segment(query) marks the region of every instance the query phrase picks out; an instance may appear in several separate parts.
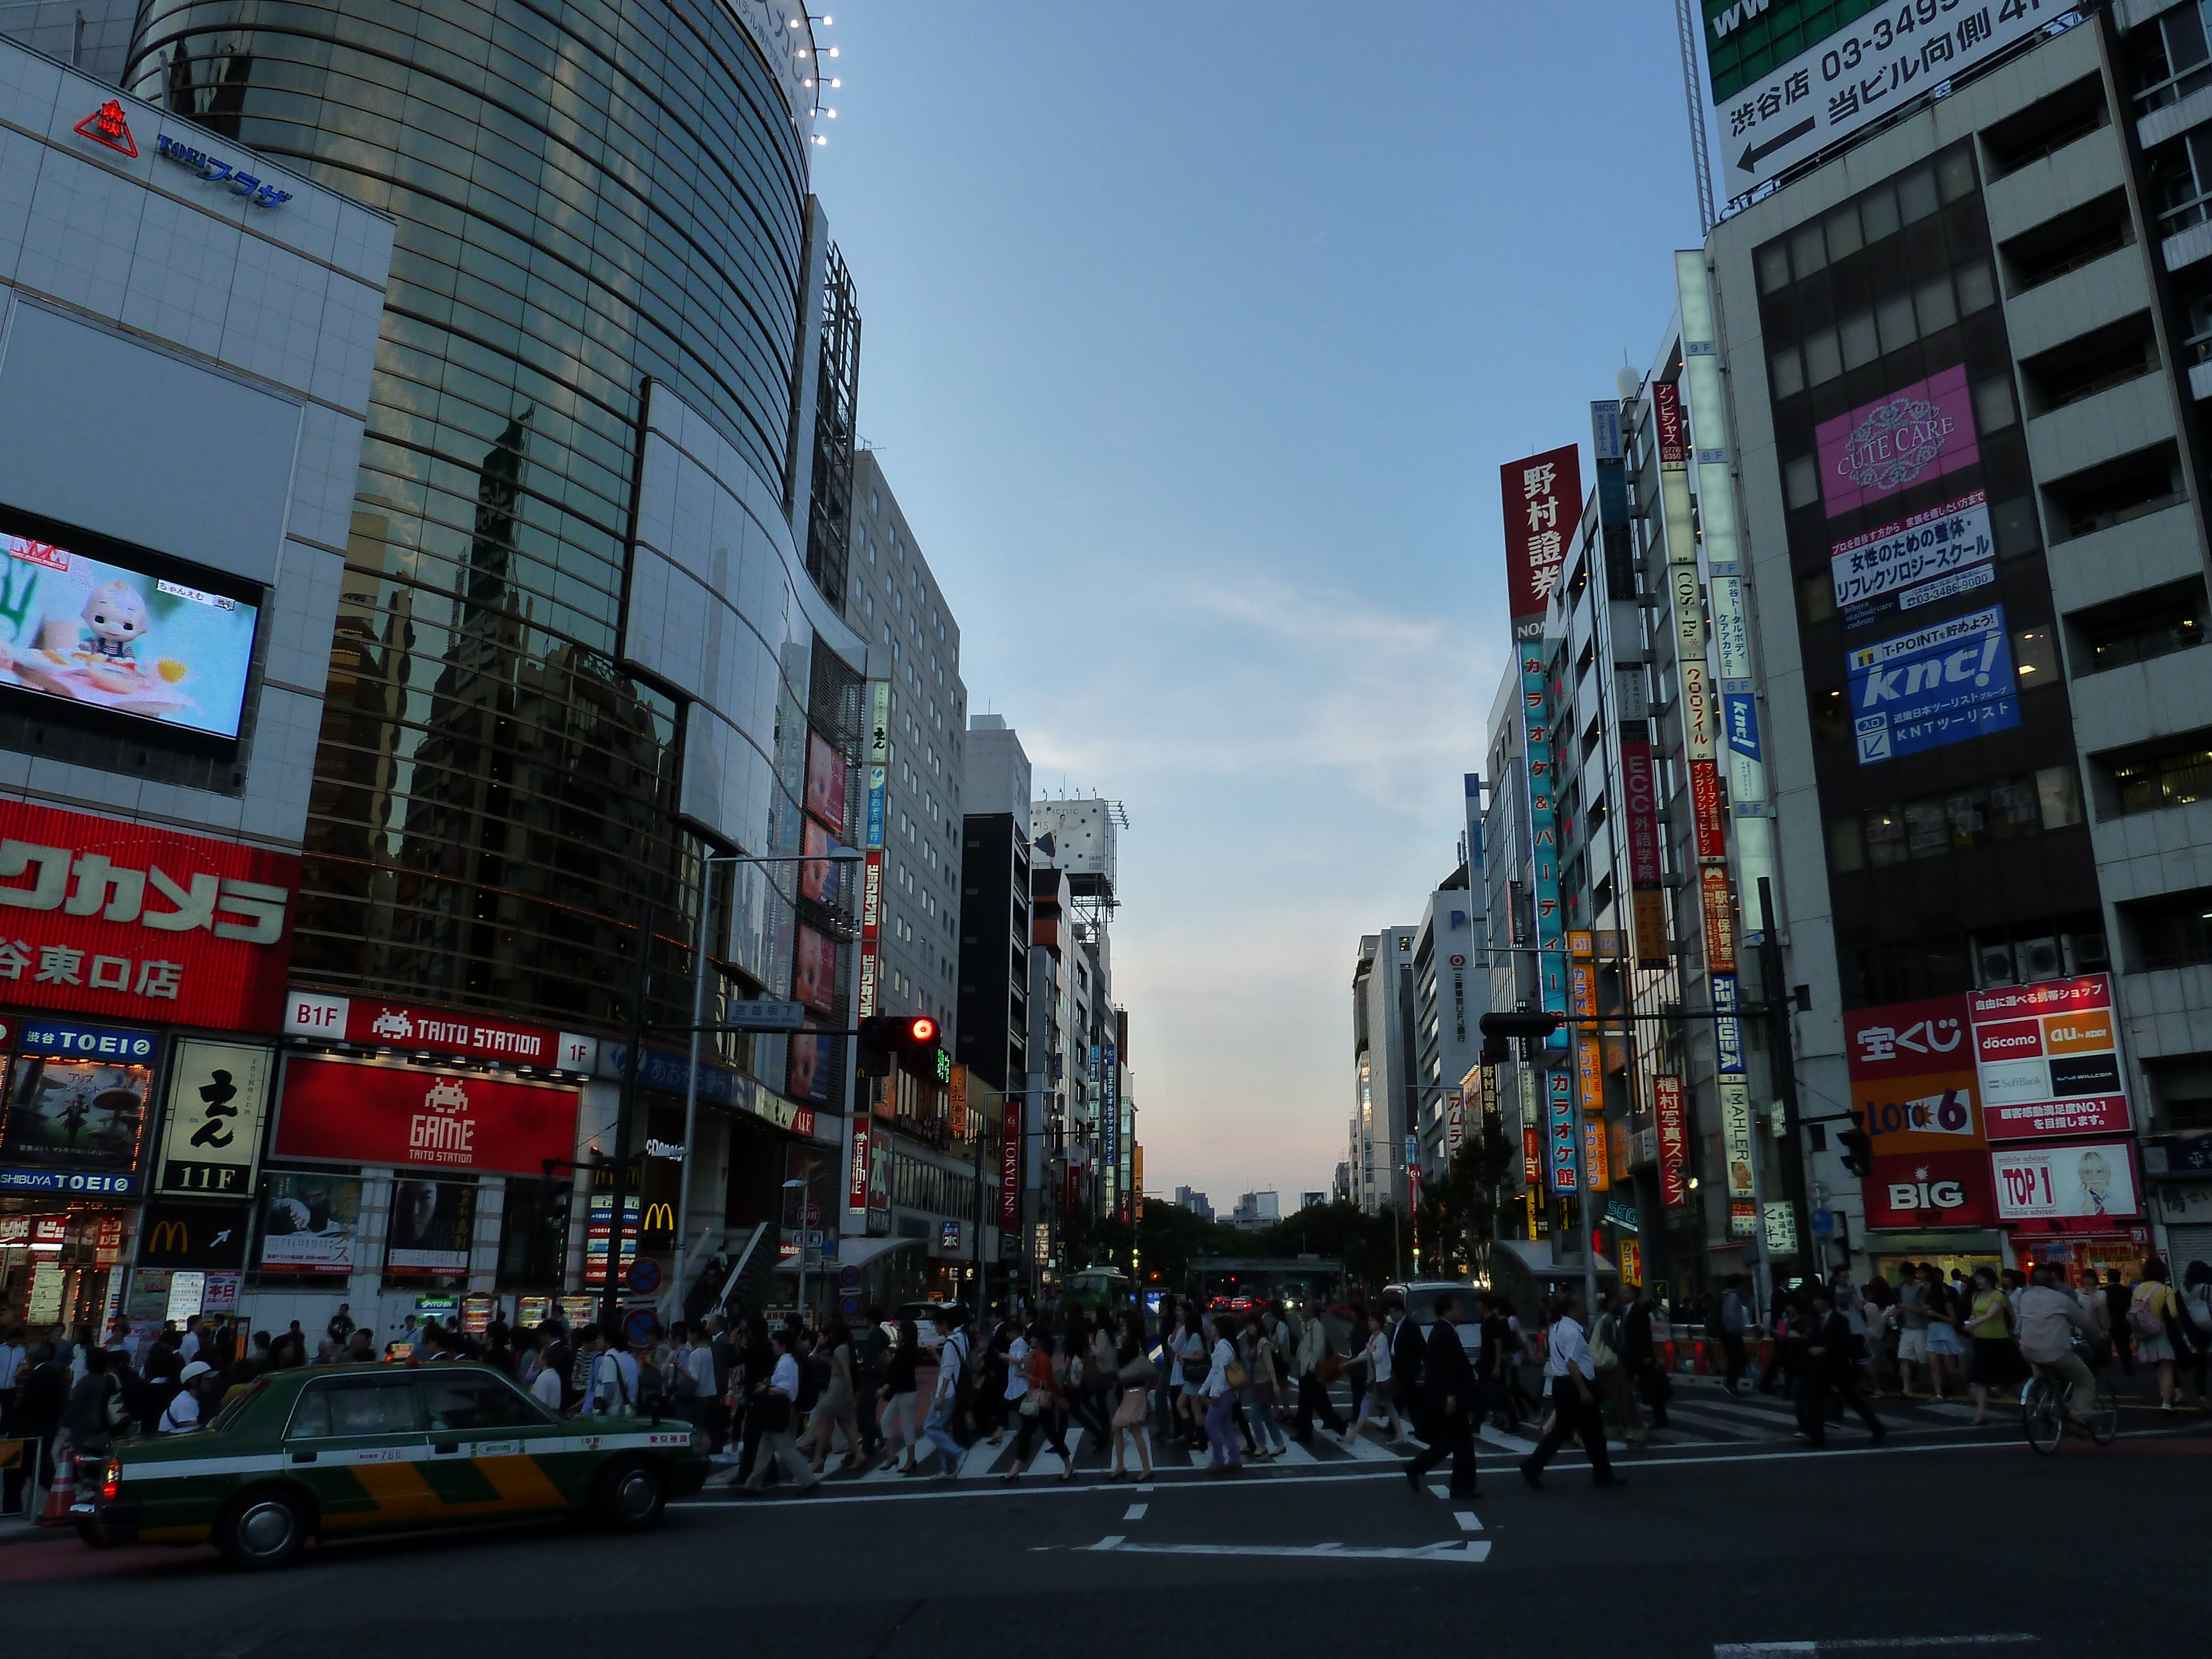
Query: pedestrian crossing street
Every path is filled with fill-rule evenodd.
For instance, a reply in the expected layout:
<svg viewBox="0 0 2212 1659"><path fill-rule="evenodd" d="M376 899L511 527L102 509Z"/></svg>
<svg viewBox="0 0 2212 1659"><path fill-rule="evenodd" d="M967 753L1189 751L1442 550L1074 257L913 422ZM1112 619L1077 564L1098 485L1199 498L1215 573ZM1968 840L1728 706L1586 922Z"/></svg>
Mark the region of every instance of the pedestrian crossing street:
<svg viewBox="0 0 2212 1659"><path fill-rule="evenodd" d="M1735 1397L1706 1379L1680 1378L1666 1408L1669 1425L1645 1431L1648 1448L1796 1442L1797 1426L1793 1403L1782 1395L1763 1395L1749 1383ZM1308 1442L1291 1441L1280 1455L1270 1460L1247 1460L1247 1468L1302 1470L1363 1464L1396 1464L1423 1446L1418 1437L1397 1445L1372 1437L1372 1425L1351 1445L1318 1425ZM1954 1430L1972 1423L1972 1409L1962 1402L1884 1399L1873 1401L1877 1414L1892 1431ZM1016 1431L1009 1431L1000 1445L981 1441L965 1450L954 1478L965 1481L1001 1478L1012 1470ZM1539 1425L1526 1421L1513 1433L1486 1422L1478 1432L1478 1454L1526 1455L1534 1449ZM1079 1480L1097 1479L1110 1472L1110 1453L1091 1430L1069 1428ZM1175 1446L1154 1431L1150 1443L1156 1473L1209 1467L1207 1454ZM842 1486L896 1484L908 1479L895 1470L836 1471L833 1457L826 1478ZM1855 1413L1829 1420L1826 1431L1831 1444L1866 1443L1872 1437ZM1057 1453L1039 1444L1022 1471L1024 1479L1057 1480L1064 1468ZM919 1461L924 1476L942 1476L941 1459L934 1446L925 1444ZM735 1479L733 1462L714 1477L716 1485ZM1349 1400L1340 1399L1337 1408L1349 1420Z"/></svg>

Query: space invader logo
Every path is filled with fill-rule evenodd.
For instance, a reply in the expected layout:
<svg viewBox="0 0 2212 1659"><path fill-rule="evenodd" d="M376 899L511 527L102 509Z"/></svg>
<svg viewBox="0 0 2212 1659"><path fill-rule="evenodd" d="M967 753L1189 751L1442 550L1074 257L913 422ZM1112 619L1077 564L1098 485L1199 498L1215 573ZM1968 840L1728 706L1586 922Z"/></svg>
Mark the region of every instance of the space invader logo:
<svg viewBox="0 0 2212 1659"><path fill-rule="evenodd" d="M468 1164L473 1161L475 1122L465 1091L459 1079L441 1079L426 1091L422 1110L411 1115L409 1135L410 1158L419 1163Z"/></svg>
<svg viewBox="0 0 2212 1659"><path fill-rule="evenodd" d="M139 154L125 112L118 100L111 99L75 127L76 133L135 159Z"/></svg>

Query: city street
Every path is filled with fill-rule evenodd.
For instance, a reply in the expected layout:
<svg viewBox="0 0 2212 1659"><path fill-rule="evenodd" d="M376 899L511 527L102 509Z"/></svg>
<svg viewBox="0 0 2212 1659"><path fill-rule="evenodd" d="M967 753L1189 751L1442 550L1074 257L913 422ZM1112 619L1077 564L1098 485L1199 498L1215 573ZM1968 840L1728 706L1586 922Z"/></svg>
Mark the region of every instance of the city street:
<svg viewBox="0 0 2212 1659"><path fill-rule="evenodd" d="M1923 1650L1948 1638L1978 1653L2191 1651L2206 1531L2197 1507L2212 1465L2212 1428L2130 1408L2114 1446L2036 1458L2014 1425L1895 1433L1879 1449L1857 1436L1819 1452L1765 1438L1668 1445L1620 1458L1625 1488L1595 1491L1577 1453L1554 1464L1540 1492L1522 1484L1512 1449L1485 1448L1480 1497L1468 1504L1408 1489L1395 1455L1249 1471L1232 1481L1164 1466L1152 1483L957 1481L851 1480L802 1498L734 1496L720 1485L673 1508L659 1532L635 1540L549 1528L320 1549L292 1571L264 1577L226 1571L206 1550L85 1550L70 1539L0 1549L12 1633L27 1644L98 1630L109 1643L236 1659L311 1646L319 1655L478 1654L491 1647L712 1641L790 1645L822 1656L966 1655L983 1642L1187 1644L1264 1641L1302 1654L1353 1643L1448 1641L1487 1655L1718 1655L1819 1640L1850 1651Z"/></svg>

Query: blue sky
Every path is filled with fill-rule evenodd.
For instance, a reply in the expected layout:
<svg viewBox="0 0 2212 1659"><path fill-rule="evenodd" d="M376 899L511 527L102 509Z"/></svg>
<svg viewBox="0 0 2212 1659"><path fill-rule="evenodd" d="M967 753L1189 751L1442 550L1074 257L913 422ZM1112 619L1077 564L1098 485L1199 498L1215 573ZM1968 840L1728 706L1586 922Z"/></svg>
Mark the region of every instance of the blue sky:
<svg viewBox="0 0 2212 1659"><path fill-rule="evenodd" d="M1099 793L1126 801L1114 989L1127 1010L1148 1189L1196 1185L1224 1210L1241 1190L1326 1188L1346 1146L1352 1095L1349 980L1361 933L1416 919L1422 897L1455 865L1463 772L1480 768L1483 723L1506 657L1497 466L1579 436L1626 358L1644 368L1672 307L1670 250L1699 240L1671 7L1653 0L1583 3L950 4L867 0L831 6L840 79L815 181L855 279L864 319L860 419L962 624L971 710L1002 713L1022 733L1041 793Z"/></svg>

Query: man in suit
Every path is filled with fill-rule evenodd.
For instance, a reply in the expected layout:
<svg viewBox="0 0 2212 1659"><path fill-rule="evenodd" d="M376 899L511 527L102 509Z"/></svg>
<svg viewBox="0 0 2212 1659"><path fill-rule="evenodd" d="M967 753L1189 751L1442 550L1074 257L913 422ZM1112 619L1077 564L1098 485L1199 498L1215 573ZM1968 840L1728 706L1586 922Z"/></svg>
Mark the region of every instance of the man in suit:
<svg viewBox="0 0 2212 1659"><path fill-rule="evenodd" d="M1385 1303L1386 1315L1392 1323L1390 1346L1392 1393L1402 1403L1402 1415L1418 1432L1422 1431L1425 1414L1423 1376L1426 1343L1420 1324L1409 1316L1401 1297L1392 1296Z"/></svg>
<svg viewBox="0 0 2212 1659"><path fill-rule="evenodd" d="M1425 1431L1429 1444L1410 1462L1407 1471L1409 1485L1419 1492L1425 1474L1449 1455L1453 1462L1449 1492L1454 1498L1472 1498L1478 1494L1473 1430L1479 1407L1476 1379L1457 1329L1458 1298L1447 1293L1437 1303L1437 1320L1427 1336L1421 1368L1426 1407Z"/></svg>

